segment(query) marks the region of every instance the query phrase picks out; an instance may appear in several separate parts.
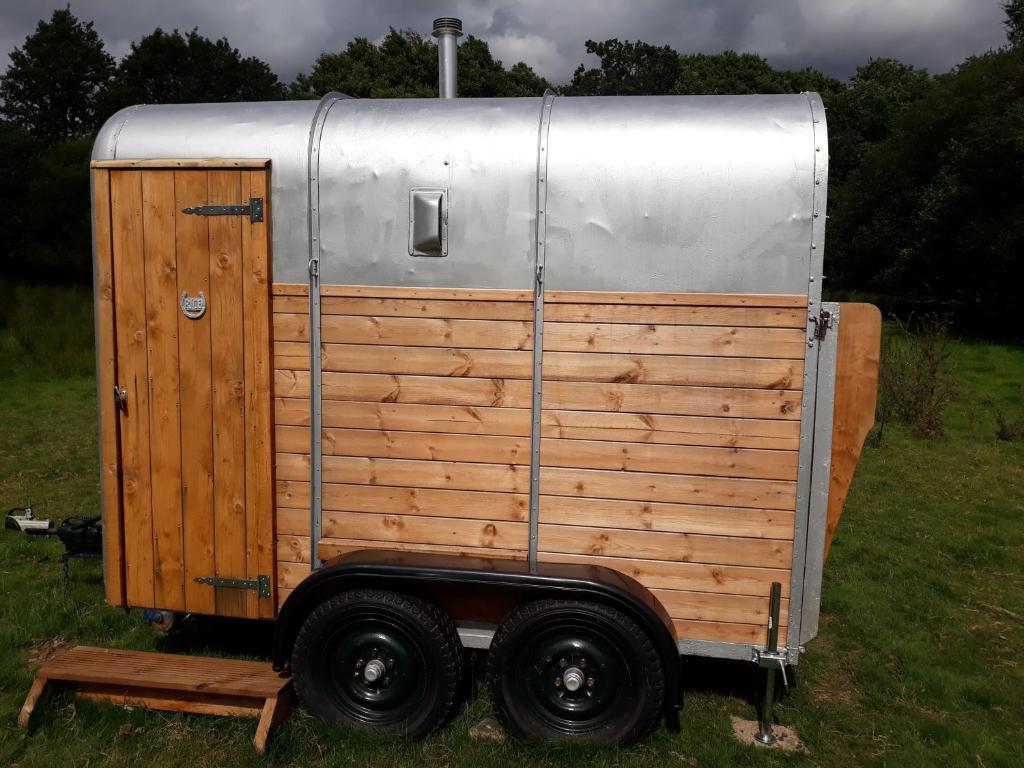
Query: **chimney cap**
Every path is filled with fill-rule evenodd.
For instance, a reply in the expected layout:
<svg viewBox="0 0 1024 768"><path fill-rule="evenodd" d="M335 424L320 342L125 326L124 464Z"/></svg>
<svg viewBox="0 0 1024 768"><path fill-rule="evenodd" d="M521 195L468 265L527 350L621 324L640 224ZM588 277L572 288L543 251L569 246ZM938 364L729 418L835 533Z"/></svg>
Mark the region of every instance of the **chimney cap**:
<svg viewBox="0 0 1024 768"><path fill-rule="evenodd" d="M461 19L453 17L441 17L434 20L433 27L432 36L438 37L444 34L451 34L459 38L462 34L462 23Z"/></svg>

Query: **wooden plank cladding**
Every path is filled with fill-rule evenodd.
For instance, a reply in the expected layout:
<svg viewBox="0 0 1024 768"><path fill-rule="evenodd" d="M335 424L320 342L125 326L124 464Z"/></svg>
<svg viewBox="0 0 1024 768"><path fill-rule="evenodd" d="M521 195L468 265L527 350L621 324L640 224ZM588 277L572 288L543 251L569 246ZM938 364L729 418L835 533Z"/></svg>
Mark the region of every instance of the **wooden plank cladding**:
<svg viewBox="0 0 1024 768"><path fill-rule="evenodd" d="M647 293L547 292L545 310L540 456L539 558L615 567L649 587L667 608L680 639L763 644L771 582L783 583L784 613L788 606L796 499L807 297ZM322 539L316 544L321 558L370 547L524 560L528 552L534 314L531 291L331 285L321 288ZM310 363L308 297L303 285L274 290L275 431L278 582L284 595L310 571Z"/></svg>
<svg viewBox="0 0 1024 768"><path fill-rule="evenodd" d="M604 565L624 571L652 589L673 620L677 636L682 639L761 644L765 642L770 584L779 580L788 596L792 558L806 318L806 297L547 292L545 308L542 424L559 423L559 439L542 441L538 558Z"/></svg>

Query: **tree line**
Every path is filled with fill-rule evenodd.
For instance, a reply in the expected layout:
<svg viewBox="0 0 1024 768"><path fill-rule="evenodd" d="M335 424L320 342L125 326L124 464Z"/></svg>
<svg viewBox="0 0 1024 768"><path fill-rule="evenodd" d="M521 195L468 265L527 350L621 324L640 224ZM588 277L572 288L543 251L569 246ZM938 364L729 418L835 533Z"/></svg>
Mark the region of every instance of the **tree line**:
<svg viewBox="0 0 1024 768"><path fill-rule="evenodd" d="M844 82L812 68L781 70L752 53L688 54L638 41L586 41L585 50L599 60L596 67L579 66L567 84L555 87L521 61L509 67L493 57L485 40L470 36L459 45L459 96L538 96L550 87L564 95L738 94L820 92L828 111L830 155L829 222L826 241L827 293L834 297L865 297L900 315L931 313L947 314L962 332L996 338L1024 339L1010 314L1024 270L1024 0L1010 0L1004 5L1008 43L937 75L893 59L871 59ZM379 43L358 37L340 51L323 53L291 83L282 83L265 61L243 55L225 39L210 40L199 33L157 30L134 43L120 61L113 60L93 27L66 8L55 11L15 50L0 81L0 276L31 281L88 281L91 277L88 160L95 131L115 111L131 104L314 99L332 90L363 98L436 97L437 61L434 41L413 31L391 29Z"/></svg>

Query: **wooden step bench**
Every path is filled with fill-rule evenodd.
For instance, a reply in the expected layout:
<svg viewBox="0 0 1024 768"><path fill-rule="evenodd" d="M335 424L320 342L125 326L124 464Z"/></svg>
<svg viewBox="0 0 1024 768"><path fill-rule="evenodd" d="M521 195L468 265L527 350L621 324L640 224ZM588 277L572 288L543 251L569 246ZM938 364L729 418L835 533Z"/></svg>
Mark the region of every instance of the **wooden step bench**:
<svg viewBox="0 0 1024 768"><path fill-rule="evenodd" d="M40 667L19 716L19 726L27 728L33 711L43 695L55 687L69 689L82 699L167 711L258 718L254 743L257 753L264 754L270 729L287 718L294 701L291 676L275 673L267 663L77 646Z"/></svg>

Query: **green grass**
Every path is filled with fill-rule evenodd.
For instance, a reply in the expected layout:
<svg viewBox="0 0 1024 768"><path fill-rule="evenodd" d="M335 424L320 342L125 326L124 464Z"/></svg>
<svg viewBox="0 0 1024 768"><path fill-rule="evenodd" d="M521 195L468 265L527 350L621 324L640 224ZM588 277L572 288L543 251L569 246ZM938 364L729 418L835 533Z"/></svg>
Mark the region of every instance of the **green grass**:
<svg viewBox="0 0 1024 768"><path fill-rule="evenodd" d="M103 606L98 563L75 562L69 589L61 581L58 544L0 533L0 766L239 766L243 765L446 766L729 766L1024 766L1024 626L993 607L1024 615L1024 445L995 439L995 408L1012 418L1024 414L1024 351L992 345L958 344L955 356L960 397L950 410L945 437L928 440L891 425L880 448L867 448L825 572L821 630L798 667L798 683L776 711L780 722L795 726L811 750L805 755L782 755L740 745L731 738L729 715L752 717L757 678L750 664L695 661L686 664L688 691L680 735L661 731L628 750L514 743L497 747L470 742L467 728L487 715L487 703L477 700L438 736L414 743L325 726L299 711L272 737L269 756L259 760L251 750L252 722L123 710L56 698L43 708L28 735L15 728L16 714L31 681L30 656L39 644L58 635L70 642L144 649L162 647L137 616ZM94 382L91 377L58 370L50 360L35 366L23 355L0 381L0 506L34 504L39 514L56 518L95 512L98 503ZM51 338L70 338L72 331L53 328Z"/></svg>

